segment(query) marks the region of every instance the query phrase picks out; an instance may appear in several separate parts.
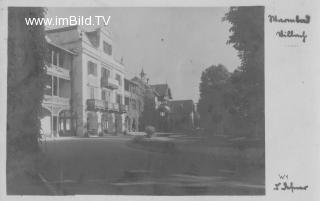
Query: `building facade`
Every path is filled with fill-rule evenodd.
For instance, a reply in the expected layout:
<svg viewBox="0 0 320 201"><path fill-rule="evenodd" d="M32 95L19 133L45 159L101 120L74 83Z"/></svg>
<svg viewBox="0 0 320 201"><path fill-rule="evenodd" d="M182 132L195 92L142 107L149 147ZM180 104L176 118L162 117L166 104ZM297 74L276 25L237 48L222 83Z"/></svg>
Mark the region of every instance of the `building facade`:
<svg viewBox="0 0 320 201"><path fill-rule="evenodd" d="M142 69L140 76L131 79L125 78L125 67L123 63L115 60L113 56L113 44L111 31L104 27L89 31L84 30L77 26L71 26L46 31L46 37L50 54L47 64L46 86L41 115L41 123L42 133L48 137L71 136L95 136L109 134L116 134L128 132L144 131L146 126L154 126L157 131L163 132L194 129L195 125L195 108L192 100L176 101L172 100L171 90L168 84L149 85L149 80Z"/></svg>
<svg viewBox="0 0 320 201"><path fill-rule="evenodd" d="M158 131L165 132L170 131L170 121L169 117L170 111L169 101L173 99L172 98L171 90L168 84L158 84L154 85L151 85L151 87L158 95L158 107L156 108L155 115L154 113L157 123L156 127Z"/></svg>
<svg viewBox="0 0 320 201"><path fill-rule="evenodd" d="M45 87L44 96L42 104L41 117L41 133L47 137L58 136L70 135L74 135L74 129L76 126L73 120L73 113L71 109L71 83L72 83L70 74L72 67L75 54L72 52L53 43L47 38L48 50L49 54L46 66L47 72L45 79Z"/></svg>
<svg viewBox="0 0 320 201"><path fill-rule="evenodd" d="M121 133L125 131L125 113L129 110L124 104L124 80L125 68L123 64L114 59L112 49L113 45L111 32L105 27L90 31L84 30L77 26L70 26L46 31L46 35L52 43L56 44L69 52L73 53L69 77L70 89L70 97L69 110L75 135L82 136L112 134ZM64 115L68 118L68 113Z"/></svg>
<svg viewBox="0 0 320 201"><path fill-rule="evenodd" d="M131 132L142 131L140 123L143 110L144 110L144 97L143 90L144 90L137 82L127 79L125 79L125 104L128 108L128 111L125 118L126 132Z"/></svg>
<svg viewBox="0 0 320 201"><path fill-rule="evenodd" d="M130 80L130 83L133 83L133 86L136 88L139 95L134 97L137 97L138 106L137 107L139 110L139 117L138 130L140 131L144 131L146 126L154 126L156 129L158 125L157 112L157 110L160 104L159 99L159 95L151 86L148 82L149 82L149 80L146 76L142 68L141 74L140 72L140 77L135 77Z"/></svg>

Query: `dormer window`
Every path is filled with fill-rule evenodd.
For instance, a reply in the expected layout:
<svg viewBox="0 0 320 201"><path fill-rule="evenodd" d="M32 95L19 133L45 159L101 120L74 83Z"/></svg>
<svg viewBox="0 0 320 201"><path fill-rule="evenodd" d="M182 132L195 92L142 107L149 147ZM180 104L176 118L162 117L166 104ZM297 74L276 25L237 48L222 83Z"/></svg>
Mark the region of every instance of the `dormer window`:
<svg viewBox="0 0 320 201"><path fill-rule="evenodd" d="M103 50L106 54L111 55L112 55L112 46L108 43L104 41L103 42Z"/></svg>

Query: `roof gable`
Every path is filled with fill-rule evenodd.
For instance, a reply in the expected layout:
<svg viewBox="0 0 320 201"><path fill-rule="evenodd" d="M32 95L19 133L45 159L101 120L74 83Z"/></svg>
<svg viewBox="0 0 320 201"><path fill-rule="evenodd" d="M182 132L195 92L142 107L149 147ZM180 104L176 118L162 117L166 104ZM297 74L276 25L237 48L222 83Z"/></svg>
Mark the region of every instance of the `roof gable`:
<svg viewBox="0 0 320 201"><path fill-rule="evenodd" d="M157 84L155 85L151 85L151 86L160 96L165 97L169 97L169 99L172 99L171 91L168 85L169 84Z"/></svg>

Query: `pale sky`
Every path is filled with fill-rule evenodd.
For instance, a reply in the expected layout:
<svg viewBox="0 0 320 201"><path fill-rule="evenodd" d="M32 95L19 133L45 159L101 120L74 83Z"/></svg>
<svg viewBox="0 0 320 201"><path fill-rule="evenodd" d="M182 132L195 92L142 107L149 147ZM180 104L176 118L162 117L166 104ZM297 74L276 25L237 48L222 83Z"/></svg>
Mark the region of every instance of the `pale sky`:
<svg viewBox="0 0 320 201"><path fill-rule="evenodd" d="M226 43L230 34L229 31L230 23L220 21L229 8L216 7L218 8L204 8L200 7L186 8L131 8L48 8L47 17L66 17L71 15L78 16L91 16L102 15L107 17L111 16L109 23L113 34L113 50L115 58L119 59L122 56L127 67L126 72L126 77L131 78L139 74L142 67L149 78L151 84L155 84L168 83L172 91L173 99L179 100L184 99L191 99L197 102L199 98L199 86L201 74L203 70L211 65L224 64L230 72L240 65L240 61L234 48Z"/></svg>

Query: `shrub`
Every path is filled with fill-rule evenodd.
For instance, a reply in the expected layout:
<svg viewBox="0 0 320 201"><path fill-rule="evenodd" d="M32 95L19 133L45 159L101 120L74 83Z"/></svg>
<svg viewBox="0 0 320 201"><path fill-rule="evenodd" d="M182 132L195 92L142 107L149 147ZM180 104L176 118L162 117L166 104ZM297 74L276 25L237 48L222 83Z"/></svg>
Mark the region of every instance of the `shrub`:
<svg viewBox="0 0 320 201"><path fill-rule="evenodd" d="M145 131L145 132L147 135L147 137L151 137L155 132L155 128L152 126L146 126Z"/></svg>
<svg viewBox="0 0 320 201"><path fill-rule="evenodd" d="M143 141L144 137L145 136L134 136L133 141L131 142L136 143L141 143Z"/></svg>

